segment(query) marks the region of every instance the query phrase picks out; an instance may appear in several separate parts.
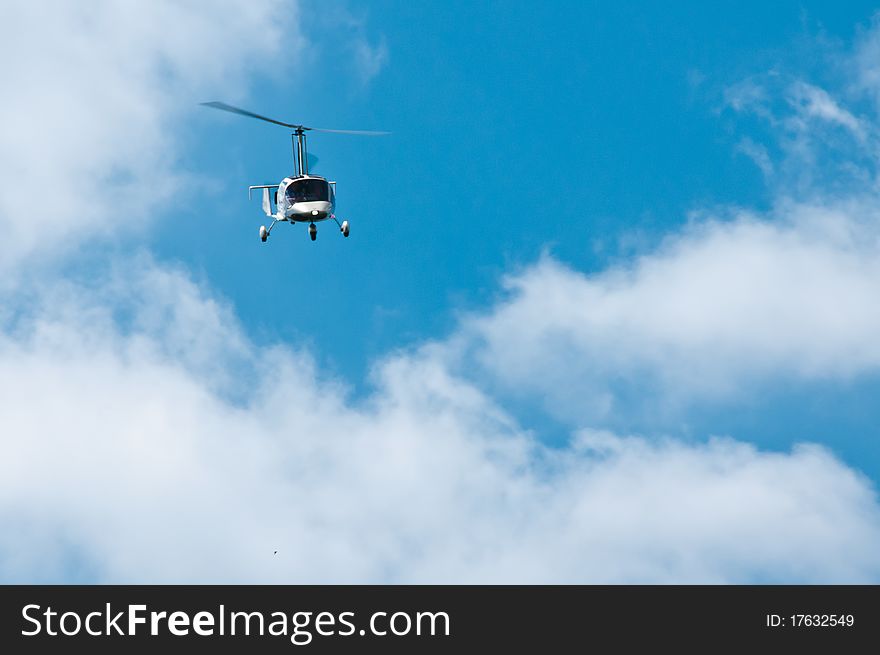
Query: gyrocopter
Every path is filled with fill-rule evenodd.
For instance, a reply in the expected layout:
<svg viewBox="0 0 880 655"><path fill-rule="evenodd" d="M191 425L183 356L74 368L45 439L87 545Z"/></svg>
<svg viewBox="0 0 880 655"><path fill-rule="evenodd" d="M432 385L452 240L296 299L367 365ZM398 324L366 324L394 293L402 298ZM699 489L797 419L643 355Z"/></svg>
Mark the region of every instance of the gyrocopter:
<svg viewBox="0 0 880 655"><path fill-rule="evenodd" d="M273 219L268 228L264 225L260 226L259 232L261 241L266 242L272 230L277 223L286 221L290 223L309 223L309 236L313 242L318 237L315 223L330 219L336 223L345 238L350 234L349 222L345 220L340 223L335 214L335 192L336 182L309 173L308 156L306 148L306 131L373 136L389 134L388 132L328 129L311 127L283 122L217 101L200 104L213 108L254 118L293 129L292 138L295 173L274 185L253 185L248 188L249 199L255 189L262 189L262 207L267 217Z"/></svg>

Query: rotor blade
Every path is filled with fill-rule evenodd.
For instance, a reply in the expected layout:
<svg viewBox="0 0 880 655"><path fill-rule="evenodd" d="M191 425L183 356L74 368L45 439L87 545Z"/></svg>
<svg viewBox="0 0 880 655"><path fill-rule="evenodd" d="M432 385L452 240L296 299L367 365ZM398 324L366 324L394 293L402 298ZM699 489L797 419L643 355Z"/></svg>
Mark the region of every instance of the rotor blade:
<svg viewBox="0 0 880 655"><path fill-rule="evenodd" d="M204 106L254 118L278 125L294 129L298 128L315 131L331 133L372 136L387 135L391 132L375 131L345 130L318 128L314 128L301 125L287 123L267 117L236 107L217 101L201 103Z"/></svg>
<svg viewBox="0 0 880 655"><path fill-rule="evenodd" d="M300 126L279 121L239 108L227 104L222 102L212 101L213 102L200 103L205 106L246 116L251 117L271 123L295 129Z"/></svg>
<svg viewBox="0 0 880 655"><path fill-rule="evenodd" d="M392 133L383 131L344 130L319 128L318 128L304 127L304 129L309 130L328 133L346 134L353 135L375 136L388 135Z"/></svg>

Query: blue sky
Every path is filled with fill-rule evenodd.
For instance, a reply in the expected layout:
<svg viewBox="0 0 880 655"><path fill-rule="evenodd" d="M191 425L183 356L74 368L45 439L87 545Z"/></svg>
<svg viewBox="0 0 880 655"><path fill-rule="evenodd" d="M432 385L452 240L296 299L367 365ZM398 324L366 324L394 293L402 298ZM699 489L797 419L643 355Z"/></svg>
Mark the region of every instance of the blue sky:
<svg viewBox="0 0 880 655"><path fill-rule="evenodd" d="M0 273L0 406L4 423L0 472L0 580L34 582L875 582L880 579L880 444L877 433L880 226L880 28L868 3L524 3L310 3L228 0L211 12L170 0L134 8L108 2L100 12L58 1L47 23L23 2L0 9L4 58L23 62L0 78L11 100L0 115ZM198 106L215 99L283 120L330 128L389 130L387 138L310 134L317 173L338 181L337 215L352 222L349 240L325 222L313 244L302 226L278 225L266 245L257 236L264 216L246 186L277 182L292 170L289 130ZM43 188L50 178L51 193L35 202L25 190Z"/></svg>
<svg viewBox="0 0 880 655"><path fill-rule="evenodd" d="M164 222L152 241L158 255L187 263L234 303L245 326L264 339L308 343L323 365L362 390L370 365L389 350L444 336L454 328L458 316L497 297L502 274L533 262L546 250L579 271L595 271L652 248L684 223L692 210L730 205L767 210L774 196L754 162L737 148L743 138L763 138L763 126L724 107L724 88L773 67L793 74L826 75L832 61L873 14L870 3L795 3L656 6L597 3L536 5L518 2L417 4L391 2L362 7L340 6L356 28L305 7L302 22L314 43L308 63L279 64L270 77L253 70L250 92L239 103L272 116L319 125L392 130L393 136L381 139L312 135L309 146L321 159L316 170L339 181L339 213L352 221L355 238L346 243L325 226L317 244L306 243L304 230L281 228L267 247L253 238L261 221L258 198L247 203L246 185L276 181L291 168L288 130L210 111L194 113L188 163L221 185L207 194L192 193L193 204ZM612 427L700 436L706 433L743 434L769 447L786 448L794 441L835 435L835 448L851 463L880 478L880 447L872 436L878 415L870 410L873 382L803 387L789 382L733 403L698 407L684 419L659 424L614 416ZM378 73L367 82L347 56L345 43L355 38L387 53ZM562 440L568 432L525 403L513 408Z"/></svg>
<svg viewBox="0 0 880 655"><path fill-rule="evenodd" d="M374 79L364 86L351 67L336 63L348 34L306 9L304 23L326 29L326 44L318 30L315 61L307 66L308 85L304 91L295 65L272 80L255 74L249 101L265 113L318 124L376 127L394 131L389 139L363 139L314 135L310 146L321 158L319 170L339 180L340 213L357 225L358 248L326 239L309 250L287 230L279 230L278 247L242 243L259 221L259 204L234 191L250 183L274 181L291 167L286 130L205 111L193 117L203 138L194 138L194 165L222 181L228 190L209 213L226 228L183 241L176 221L157 236L159 252L200 264L254 326L278 326L279 333L321 340L321 350L346 372L361 374L367 361L402 341L440 335L451 327L451 308L492 297L500 274L510 267L533 261L544 248L587 271L619 253L617 242L640 230L648 240L681 223L690 207L706 202L766 203L759 170L732 150L736 139L715 113L722 84L737 77L724 63L734 61L745 71L756 50L785 46L802 31L800 13L792 10L767 40L748 35L754 20L738 10L722 21L716 16L673 16L665 8L650 16L640 7L624 10L584 6L537 9L532 4L408 6L349 9L363 21L366 39L387 44L388 62ZM296 284L286 273L313 271L313 282ZM350 325L360 325L360 339L344 339ZM541 196L520 188L526 175ZM347 282L357 280L358 294L350 294ZM204 209L196 206L191 220L200 220ZM707 77L694 89L694 76Z"/></svg>

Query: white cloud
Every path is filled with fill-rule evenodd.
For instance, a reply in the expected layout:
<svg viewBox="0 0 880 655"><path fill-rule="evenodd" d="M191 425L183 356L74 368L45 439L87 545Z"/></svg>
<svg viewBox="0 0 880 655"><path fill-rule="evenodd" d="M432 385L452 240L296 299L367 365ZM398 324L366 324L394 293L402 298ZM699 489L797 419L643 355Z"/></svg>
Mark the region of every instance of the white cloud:
<svg viewBox="0 0 880 655"><path fill-rule="evenodd" d="M802 205L782 206L771 219L740 212L728 220L698 220L682 233L669 237L662 247L629 263L587 276L548 258L505 280L510 296L485 314L470 317L467 328L485 368L503 384L524 394L543 393L558 410L585 420L617 408L609 401L620 387L638 388L643 396L679 401L720 397L747 389L757 380L843 380L880 371L880 308L874 300L880 296L880 210L873 199L831 207Z"/></svg>
<svg viewBox="0 0 880 655"><path fill-rule="evenodd" d="M619 582L876 581L880 575L880 514L871 485L818 446L800 446L790 453L768 453L726 438L688 445L674 440L654 442L583 430L563 449L549 449L519 427L477 387L451 375L435 349L389 358L377 367L375 392L352 406L339 383L320 379L307 355L278 347L267 353L253 346L215 300L201 298L189 279L143 261L134 278L145 282L130 292L132 322L124 334L112 320L101 321L91 291L84 303L71 288L66 304L55 295L11 337L0 340L0 393L5 432L0 469L0 576L5 581L54 581L82 577L103 582ZM211 382L217 372L185 359L192 343L202 343L230 379L246 368L253 376L229 398ZM179 318L186 330L170 329L142 317L159 313ZM239 344L246 356L240 360L227 358L225 344ZM89 321L80 321L83 305L91 308Z"/></svg>
<svg viewBox="0 0 880 655"><path fill-rule="evenodd" d="M19 262L71 250L84 239L104 241L137 231L187 179L176 166L179 121L219 87L232 94L244 74L261 58L277 54L281 45L296 50L301 40L296 28L297 7L275 1L198 3L161 1L146 3L94 2L59 2L4 2L0 8L0 57L5 62L0 77L5 100L0 106L0 178L5 192L0 196L0 266L8 272Z"/></svg>

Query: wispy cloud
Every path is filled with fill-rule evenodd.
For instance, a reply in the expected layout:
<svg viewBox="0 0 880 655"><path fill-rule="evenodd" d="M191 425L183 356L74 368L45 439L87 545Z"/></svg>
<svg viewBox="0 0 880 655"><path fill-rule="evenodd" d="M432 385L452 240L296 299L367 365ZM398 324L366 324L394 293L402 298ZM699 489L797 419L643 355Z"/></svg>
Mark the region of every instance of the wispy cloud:
<svg viewBox="0 0 880 655"><path fill-rule="evenodd" d="M365 34L359 34L352 43L356 67L362 84L366 85L379 74L389 60L389 52L385 38L381 37L375 44L371 44Z"/></svg>
<svg viewBox="0 0 880 655"><path fill-rule="evenodd" d="M773 177L774 171L774 165L767 149L764 145L758 143L745 136L736 146L737 151L750 158L761 171L765 178L769 179Z"/></svg>
<svg viewBox="0 0 880 655"><path fill-rule="evenodd" d="M381 22L372 20L368 11L352 7L347 3L334 5L332 10L319 12L311 16L324 32L331 35L332 47L322 55L328 60L341 68L344 73L344 77L350 79L352 89L358 92L365 91L390 62L391 53L387 38L381 30Z"/></svg>
<svg viewBox="0 0 880 655"><path fill-rule="evenodd" d="M739 149L758 164L774 192L781 196L825 198L876 191L878 187L878 158L880 154L880 134L876 114L863 114L852 111L840 97L828 90L797 77L774 70L763 75L757 75L732 85L724 91L725 106L742 115L757 117L765 126L761 137L742 139ZM853 86L851 79L838 84L837 92L864 108L864 98L874 92L863 86ZM847 61L853 66L858 57L854 54ZM863 74L859 71L854 79L863 79Z"/></svg>
<svg viewBox="0 0 880 655"><path fill-rule="evenodd" d="M800 131L809 130L809 124L811 120L815 119L842 127L860 142L864 142L868 135L868 125L863 121L844 108L825 90L802 81L796 81L789 86L787 99L795 111L795 116L789 119L793 122L793 129Z"/></svg>

